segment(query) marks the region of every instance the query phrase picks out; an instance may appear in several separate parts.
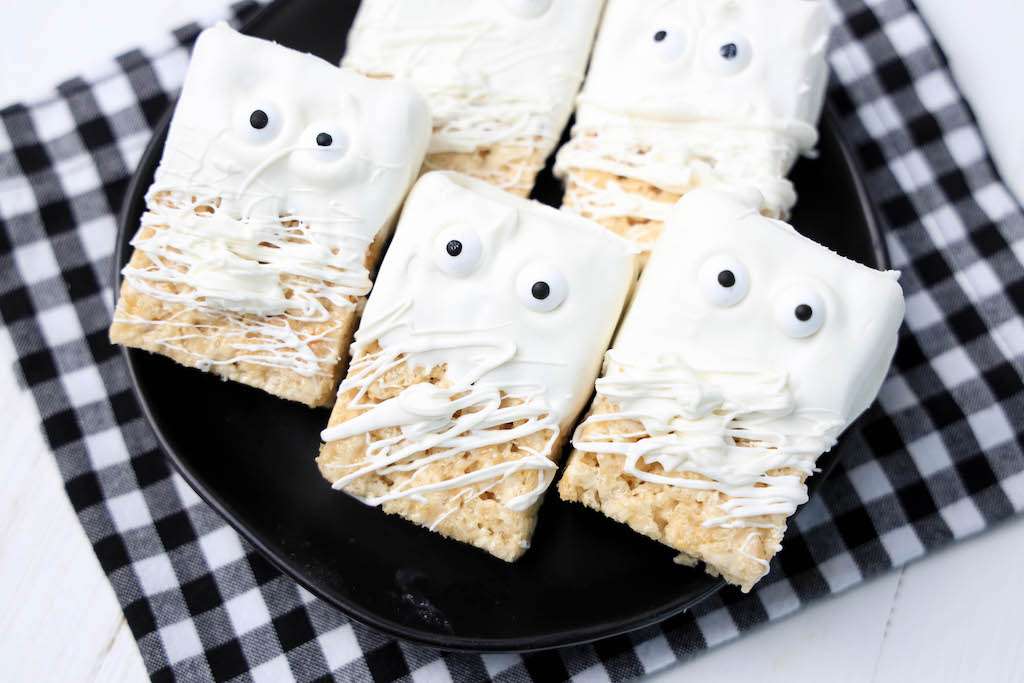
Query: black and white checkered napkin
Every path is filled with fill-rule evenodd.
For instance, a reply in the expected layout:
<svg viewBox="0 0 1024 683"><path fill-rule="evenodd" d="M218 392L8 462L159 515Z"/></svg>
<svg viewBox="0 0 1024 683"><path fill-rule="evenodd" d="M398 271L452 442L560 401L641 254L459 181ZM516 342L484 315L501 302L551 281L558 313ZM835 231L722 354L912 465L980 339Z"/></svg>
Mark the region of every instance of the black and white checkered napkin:
<svg viewBox="0 0 1024 683"><path fill-rule="evenodd" d="M832 100L865 171L870 193L888 225L888 244L907 296L907 317L893 371L878 402L847 440L839 467L802 512L771 573L749 596L730 590L659 626L585 646L531 655L478 656L445 654L396 642L349 620L275 571L170 471L132 395L124 362L107 340L113 293L110 288L115 220L128 180L152 129L182 81L197 24L180 29L168 44L122 55L106 72L61 84L48 98L0 110L0 313L17 350L17 370L35 399L72 503L119 600L152 678L269 680L364 679L553 680L594 674L620 680L659 669L941 546L984 529L1024 508L1024 213L997 176L972 117L929 30L908 0L833 1ZM235 16L254 8L253 2L232 8Z"/></svg>

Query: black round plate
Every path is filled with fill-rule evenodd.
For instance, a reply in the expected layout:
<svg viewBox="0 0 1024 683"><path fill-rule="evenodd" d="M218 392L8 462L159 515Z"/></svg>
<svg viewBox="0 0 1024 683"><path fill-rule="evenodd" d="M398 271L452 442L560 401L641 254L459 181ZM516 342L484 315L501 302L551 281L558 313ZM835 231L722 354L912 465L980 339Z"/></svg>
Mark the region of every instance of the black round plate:
<svg viewBox="0 0 1024 683"><path fill-rule="evenodd" d="M313 464L329 411L309 409L138 350L124 351L139 401L171 462L198 493L272 563L312 592L357 620L406 640L450 650L497 652L535 650L584 642L629 631L672 616L719 590L724 584L701 571L673 564L673 551L581 506L561 502L552 486L542 507L532 549L516 564L507 564L467 545L447 540L330 489ZM825 113L818 159L801 161L793 176L802 198L792 219L799 230L846 256L875 267L886 263L882 242L849 153L839 137L835 116ZM338 62L358 3L344 0L278 0L247 25L246 32ZM143 157L129 190L120 223L116 262L125 265L144 205L144 197L161 155L169 118L168 113ZM534 197L557 206L562 190L547 168ZM835 460L827 455L821 467L827 471ZM826 472L811 479L818 485Z"/></svg>

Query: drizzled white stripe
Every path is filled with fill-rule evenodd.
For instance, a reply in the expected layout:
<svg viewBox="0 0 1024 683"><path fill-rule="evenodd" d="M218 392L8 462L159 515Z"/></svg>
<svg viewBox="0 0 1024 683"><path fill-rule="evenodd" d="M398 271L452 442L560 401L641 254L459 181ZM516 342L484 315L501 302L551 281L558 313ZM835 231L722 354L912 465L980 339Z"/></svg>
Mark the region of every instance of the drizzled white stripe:
<svg viewBox="0 0 1024 683"><path fill-rule="evenodd" d="M516 343L491 336L456 330L446 331L410 332L403 341L368 354L364 351L396 328L405 327L412 302L405 299L375 325L362 329L353 348L354 359L347 376L339 388L339 397L354 391L347 408L364 411L351 419L324 430L320 437L327 443L366 434L366 456L350 466L352 470L334 482L334 489L341 489L365 475L413 472L413 476L383 496L363 499L369 506L406 497L424 503L424 494L441 490L462 489L450 504L455 505L469 487L476 496L504 478L520 472L536 471L537 477L534 489L501 502L509 509L522 512L535 504L551 483L556 466L550 457L561 431L543 387L497 387L483 380L484 375L516 358ZM397 395L380 403L367 403L365 397L371 386L389 388L380 381L391 369L408 364L413 356L442 350L457 354L479 354L480 360L471 376L461 379L456 386L442 387L423 382L406 387ZM541 448L534 450L517 443L526 456L492 465L466 474L430 483L417 484L417 476L432 464L453 459L483 447L505 444L542 433L547 435ZM371 441L370 432L397 426L402 432L396 436ZM471 487L483 482L488 485L479 491ZM508 398L519 403L507 406Z"/></svg>
<svg viewBox="0 0 1024 683"><path fill-rule="evenodd" d="M812 147L816 138L814 129L797 121L782 127L737 126L724 123L689 121L645 121L603 109L590 102L581 112L571 140L559 150L555 171L562 178L573 171L592 170L641 181L668 192L683 194L697 187L733 186L738 185L756 187L764 197L763 211L774 217L784 217L796 202L796 194L791 182L785 178L801 150ZM652 201L610 182L605 187L585 186L566 199L574 211L595 218L630 217L666 222L673 204Z"/></svg>
<svg viewBox="0 0 1024 683"><path fill-rule="evenodd" d="M204 326L181 324L183 334L160 342L163 346L193 355L201 367L243 362L291 370L303 376L329 374L338 360L336 353L317 351L313 345L338 329L333 324L315 333L299 331L289 322L331 324L332 314L328 307L351 308L372 286L363 261L371 240L345 228L359 220L331 204L324 215L279 214L266 208L268 197L248 191L244 205L238 195L209 193L157 184L150 191L142 226L130 244L149 259L144 267L126 266L122 271L127 283L141 294L200 313L225 318L225 326L217 328L218 336L235 350L229 359L203 358L181 344L201 336L194 332ZM143 325L154 322L119 314L114 322ZM176 292L161 285L175 285ZM159 324L176 325L173 320Z"/></svg>
<svg viewBox="0 0 1024 683"><path fill-rule="evenodd" d="M370 75L387 75L411 80L428 101L435 126L428 153L458 152L467 153L501 144L547 149L555 143L561 131L556 129L556 113L578 85L582 73L567 66L575 61L568 49L551 44L540 53L515 51L486 63L466 58L480 41L513 45L518 43L514 36L502 36L505 26L497 20L472 20L453 23L449 16L428 27L401 27L394 16L388 24L372 22L368 17L362 17L350 40L352 47L342 65ZM550 68L542 75L530 73L522 88L497 90L491 85L492 75L513 73L542 56ZM454 47L455 61L447 68L429 55L440 46ZM536 88L537 79L543 77L544 87ZM404 55L400 63L394 55Z"/></svg>
<svg viewBox="0 0 1024 683"><path fill-rule="evenodd" d="M845 423L836 415L797 411L784 373L708 371L692 369L676 355L664 355L652 360L628 358L611 350L607 356L607 374L597 381L597 394L617 407L617 412L591 415L581 424L573 438L574 447L583 452L620 454L625 457L624 471L642 481L697 490L716 490L730 498L720 505L723 515L704 521L706 527L772 527L761 518L770 515L791 515L808 497L802 478L814 472L817 457L832 447ZM634 419L643 426L638 432L587 437L588 428L603 423ZM639 464L660 464L666 474L651 473L639 468ZM688 479L674 476L683 472L701 475L703 479ZM799 474L768 474L779 469L795 469Z"/></svg>

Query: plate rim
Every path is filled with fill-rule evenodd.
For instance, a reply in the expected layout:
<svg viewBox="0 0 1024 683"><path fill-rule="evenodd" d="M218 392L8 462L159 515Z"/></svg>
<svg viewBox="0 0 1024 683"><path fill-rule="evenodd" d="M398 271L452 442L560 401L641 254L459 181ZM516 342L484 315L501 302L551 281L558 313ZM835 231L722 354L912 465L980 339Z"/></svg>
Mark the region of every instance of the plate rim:
<svg viewBox="0 0 1024 683"><path fill-rule="evenodd" d="M144 357L145 351L119 346L119 351L127 366L131 389L145 419L166 459L202 500L278 571L353 620L404 641L445 651L481 654L492 653L527 653L583 644L620 635L651 626L688 610L720 591L727 583L720 578L695 597L672 601L626 621L600 624L532 637L482 638L439 634L407 626L325 593L291 567L256 534L252 532L188 466L171 446L153 413L149 401L140 388L137 360ZM145 194L152 181L151 174L142 172L144 168L156 169L177 100L174 96L156 125L127 186L118 215L112 266L115 297L120 295L121 271L131 244L124 236L137 228L139 205L144 209ZM850 179L857 202L862 211L877 268L889 268L891 263L878 214L869 197L864 180L864 171L839 126L839 117L830 101L825 102L818 129L827 126L833 133L840 156L850 171ZM251 34L273 20L278 11L287 4L285 0L273 0L239 28L242 33ZM836 457L816 477L816 488L827 479L840 458Z"/></svg>

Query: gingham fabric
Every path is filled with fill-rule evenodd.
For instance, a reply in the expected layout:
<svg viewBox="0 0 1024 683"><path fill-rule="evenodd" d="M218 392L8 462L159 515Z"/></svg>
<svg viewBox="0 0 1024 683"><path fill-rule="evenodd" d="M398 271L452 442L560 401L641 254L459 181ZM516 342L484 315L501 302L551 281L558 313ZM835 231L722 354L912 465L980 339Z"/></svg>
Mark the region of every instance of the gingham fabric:
<svg viewBox="0 0 1024 683"><path fill-rule="evenodd" d="M876 405L846 441L839 467L798 517L770 575L748 596L728 589L688 613L636 633L584 646L537 654L493 656L451 655L402 644L351 621L276 572L170 471L132 395L124 362L108 341L115 218L131 173L155 123L181 82L197 24L179 30L166 46L125 54L103 72L64 83L46 98L0 110L0 313L17 352L16 369L35 401L73 505L122 606L152 679L281 681L322 679L543 681L592 677L622 680L667 666L944 545L987 528L1024 508L1024 365L1024 214L997 176L975 124L929 31L908 0L840 0L833 5L832 102L865 170L870 193L887 225L889 246L907 296L907 316L893 370Z"/></svg>

